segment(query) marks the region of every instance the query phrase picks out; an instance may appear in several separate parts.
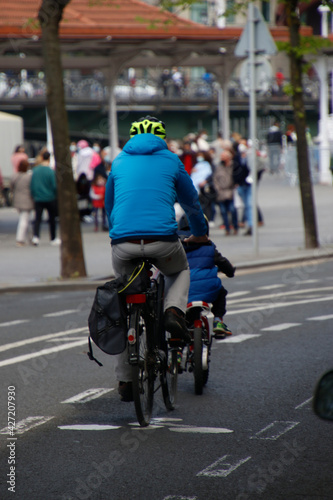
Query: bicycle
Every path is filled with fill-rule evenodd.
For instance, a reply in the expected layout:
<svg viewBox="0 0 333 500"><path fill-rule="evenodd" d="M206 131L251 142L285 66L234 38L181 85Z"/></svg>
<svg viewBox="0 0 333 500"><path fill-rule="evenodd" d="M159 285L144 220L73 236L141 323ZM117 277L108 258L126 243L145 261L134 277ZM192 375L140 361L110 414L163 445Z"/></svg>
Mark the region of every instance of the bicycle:
<svg viewBox="0 0 333 500"><path fill-rule="evenodd" d="M177 357L177 348L170 345L166 337L164 326L163 301L164 295L164 276L155 268L154 274L151 270L155 267L148 259L140 260L140 267L139 272L146 272L149 276L149 284L147 289L126 295L128 330L127 334L128 346L128 359L132 369L132 382L133 396L136 414L140 426L148 426L152 415L154 394L161 386L164 403L168 410L174 410L176 401L178 368ZM160 384L155 389L155 382L159 379Z"/></svg>
<svg viewBox="0 0 333 500"><path fill-rule="evenodd" d="M188 329L192 338L192 342L184 347L181 355L180 372L185 371L193 372L194 376L194 386L196 395L201 395L203 392L203 387L207 383L209 375L209 368L212 340L212 336L214 315L211 311L211 305L203 301L193 301L187 305L186 318L188 325Z"/></svg>

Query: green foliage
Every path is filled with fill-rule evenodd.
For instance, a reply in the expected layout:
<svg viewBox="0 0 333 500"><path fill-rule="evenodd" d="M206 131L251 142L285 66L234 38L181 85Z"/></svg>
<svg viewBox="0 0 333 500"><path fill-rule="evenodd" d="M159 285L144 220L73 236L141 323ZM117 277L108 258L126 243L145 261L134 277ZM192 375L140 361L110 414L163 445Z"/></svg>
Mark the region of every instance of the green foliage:
<svg viewBox="0 0 333 500"><path fill-rule="evenodd" d="M40 28L40 22L38 19L34 18L29 18L24 22L23 27L23 28L27 29L28 28L32 30L36 30Z"/></svg>
<svg viewBox="0 0 333 500"><path fill-rule="evenodd" d="M303 56L312 54L317 55L318 51L324 48L329 47L333 47L333 42L326 38L311 36L299 36L300 44L296 47L292 47L290 42L277 41L276 44L279 51L285 51L288 55L292 55L297 58L303 58Z"/></svg>

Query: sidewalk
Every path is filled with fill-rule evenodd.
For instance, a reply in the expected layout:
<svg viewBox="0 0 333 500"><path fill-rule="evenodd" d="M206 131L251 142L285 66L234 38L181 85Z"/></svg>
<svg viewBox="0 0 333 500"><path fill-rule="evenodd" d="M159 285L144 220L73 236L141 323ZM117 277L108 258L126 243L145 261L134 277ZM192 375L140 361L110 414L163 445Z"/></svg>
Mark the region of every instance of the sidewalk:
<svg viewBox="0 0 333 500"><path fill-rule="evenodd" d="M314 185L314 192L320 248L313 250L304 250L304 231L299 186L291 187L284 178L266 173L258 186L258 203L264 216L264 226L258 228L258 253L255 252L253 238L249 236L243 236L244 230L240 229L238 236L225 236L224 231L219 229L221 218L218 212L216 218L216 228L210 229L210 236L221 253L225 256L237 267L238 271L265 265L333 257L333 186ZM49 245L48 223L42 223L41 240L39 247L30 246L15 247L15 236L18 217L16 210L12 208L0 208L0 292L21 289L35 289L43 287L54 288L80 288L84 287L95 288L99 282L103 282L113 276L108 232L94 232L93 224L82 223L82 235L87 278L64 281L60 279L60 249Z"/></svg>

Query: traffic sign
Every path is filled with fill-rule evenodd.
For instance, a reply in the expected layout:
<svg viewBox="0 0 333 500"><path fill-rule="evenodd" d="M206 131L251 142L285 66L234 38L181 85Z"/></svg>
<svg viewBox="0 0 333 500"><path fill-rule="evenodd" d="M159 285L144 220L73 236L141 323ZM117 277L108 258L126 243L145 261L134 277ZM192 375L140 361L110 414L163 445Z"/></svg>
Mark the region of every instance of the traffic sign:
<svg viewBox="0 0 333 500"><path fill-rule="evenodd" d="M257 7L253 5L254 19L254 46L256 53L269 54L271 55L276 54L277 50L276 45L269 30L265 21L261 13ZM251 21L248 20L243 31L241 36L236 46L235 51L235 55L240 57L249 56L250 40L250 31L251 27L250 25Z"/></svg>

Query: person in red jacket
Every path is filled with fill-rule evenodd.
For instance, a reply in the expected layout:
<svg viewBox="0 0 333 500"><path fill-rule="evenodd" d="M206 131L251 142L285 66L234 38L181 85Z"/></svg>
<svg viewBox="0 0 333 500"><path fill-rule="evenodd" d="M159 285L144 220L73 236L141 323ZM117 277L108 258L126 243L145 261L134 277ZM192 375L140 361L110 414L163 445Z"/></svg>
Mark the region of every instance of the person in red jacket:
<svg viewBox="0 0 333 500"><path fill-rule="evenodd" d="M104 231L108 230L106 223L106 214L104 202L105 198L105 193L106 179L101 175L97 175L94 179L91 186L90 193L90 197L92 201L94 215L95 227L95 231L98 231L99 213L100 211L102 214L102 228Z"/></svg>

